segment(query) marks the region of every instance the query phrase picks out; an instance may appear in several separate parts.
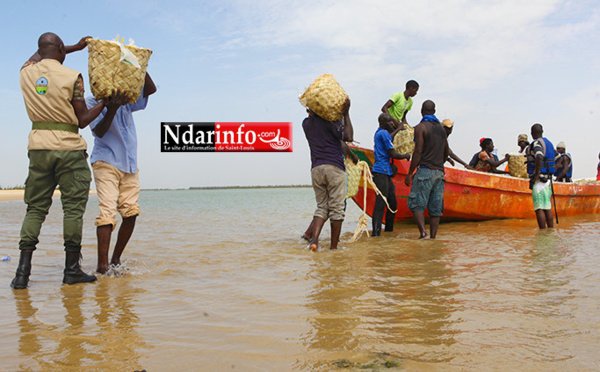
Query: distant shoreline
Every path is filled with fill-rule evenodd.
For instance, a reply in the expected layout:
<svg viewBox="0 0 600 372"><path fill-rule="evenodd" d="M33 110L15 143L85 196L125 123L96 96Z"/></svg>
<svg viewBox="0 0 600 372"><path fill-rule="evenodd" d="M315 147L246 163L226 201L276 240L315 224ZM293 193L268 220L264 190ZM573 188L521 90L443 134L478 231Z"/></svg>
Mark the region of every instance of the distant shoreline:
<svg viewBox="0 0 600 372"><path fill-rule="evenodd" d="M247 189L276 189L299 188L309 188L313 186L309 185L304 185L269 185L237 186L213 186L193 187L189 187L189 190L226 190Z"/></svg>
<svg viewBox="0 0 600 372"><path fill-rule="evenodd" d="M24 198L24 194L25 190L23 189L3 189L5 190L0 190L0 202L5 201L23 200ZM52 197L56 197L60 196L60 191L56 189ZM91 189L90 191L90 195L94 195L96 194L96 190L95 189Z"/></svg>
<svg viewBox="0 0 600 372"><path fill-rule="evenodd" d="M184 188L146 188L141 191L179 191L202 190L228 190L251 189L277 189L300 188L311 188L311 185L301 185L264 185L242 186L199 186Z"/></svg>
<svg viewBox="0 0 600 372"><path fill-rule="evenodd" d="M303 188L309 188L313 186L309 185L270 185L264 186L257 185L253 186L217 186L195 187L184 188L164 189L142 189L142 191L173 191L180 190L178 191L201 190L230 190L253 189L280 189ZM4 201L23 200L24 194L24 189L0 189L0 202ZM90 189L90 195L94 195L97 193L95 189ZM60 191L56 190L53 197L56 197L60 196Z"/></svg>

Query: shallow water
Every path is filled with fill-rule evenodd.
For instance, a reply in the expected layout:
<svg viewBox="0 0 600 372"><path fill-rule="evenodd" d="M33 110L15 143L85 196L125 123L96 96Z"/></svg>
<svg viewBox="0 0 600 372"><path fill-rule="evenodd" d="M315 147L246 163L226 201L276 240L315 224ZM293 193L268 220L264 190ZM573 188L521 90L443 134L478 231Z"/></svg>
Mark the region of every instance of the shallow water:
<svg viewBox="0 0 600 372"><path fill-rule="evenodd" d="M0 370L108 369L117 370L252 370L413 369L454 370L474 369L593 370L600 369L600 243L600 216L561 220L559 228L539 233L534 220L442 224L437 241L417 241L415 225L399 225L394 232L373 240L364 238L335 252L310 253L299 238L312 216L314 201L311 189L257 189L249 190L142 191L142 215L124 258L128 272L123 277L101 277L96 284L62 286L61 209L57 199L42 231L41 242L34 256L30 289L16 292L8 287L18 262L18 233L25 208L22 202L0 202L0 256L11 255L11 262L0 262ZM85 219L83 268L89 272L95 268L95 230L96 198L91 196ZM349 240L360 211L350 203L342 239ZM323 232L324 244L330 232Z"/></svg>

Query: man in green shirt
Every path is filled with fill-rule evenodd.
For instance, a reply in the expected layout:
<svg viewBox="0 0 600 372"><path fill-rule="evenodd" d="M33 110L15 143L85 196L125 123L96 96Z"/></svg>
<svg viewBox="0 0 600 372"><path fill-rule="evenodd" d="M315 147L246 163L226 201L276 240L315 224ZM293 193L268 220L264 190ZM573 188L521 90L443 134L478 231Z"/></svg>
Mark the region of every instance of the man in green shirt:
<svg viewBox="0 0 600 372"><path fill-rule="evenodd" d="M420 85L415 80L409 80L406 84L404 92L400 92L393 94L391 98L385 103L381 110L382 112L390 115L394 120L397 127L403 129L407 123L406 116L411 109L413 104L412 97L416 96Z"/></svg>

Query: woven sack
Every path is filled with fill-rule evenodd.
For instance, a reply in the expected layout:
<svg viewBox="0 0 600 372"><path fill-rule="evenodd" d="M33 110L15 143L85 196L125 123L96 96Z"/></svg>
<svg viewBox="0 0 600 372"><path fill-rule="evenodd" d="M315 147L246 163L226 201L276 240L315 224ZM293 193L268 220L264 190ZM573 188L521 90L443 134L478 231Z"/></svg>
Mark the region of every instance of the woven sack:
<svg viewBox="0 0 600 372"><path fill-rule="evenodd" d="M527 168L526 163L526 156L523 154L510 154L508 162L508 169L511 176L521 178L528 178Z"/></svg>
<svg viewBox="0 0 600 372"><path fill-rule="evenodd" d="M331 74L323 74L318 77L305 91L299 98L301 104L309 109L325 120L330 121L336 121L341 119L343 115L343 108L348 96L343 89Z"/></svg>
<svg viewBox="0 0 600 372"><path fill-rule="evenodd" d="M344 161L347 175L347 193L346 198L351 198L355 196L358 192L359 187L362 173L361 168L358 164L354 164L350 159L346 157Z"/></svg>
<svg viewBox="0 0 600 372"><path fill-rule="evenodd" d="M89 53L88 66L89 77L92 93L96 99L102 99L119 92L125 96L129 103L134 103L137 99L143 87L146 72L149 59L152 53L151 50L130 45L124 46L136 56L140 66L139 68L131 64L121 60L121 48L118 42L94 39L88 41L88 49Z"/></svg>
<svg viewBox="0 0 600 372"><path fill-rule="evenodd" d="M409 154L412 156L415 147L414 138L414 128L406 123L404 125L405 129L401 130L395 135L393 143L394 147L396 151L402 154Z"/></svg>

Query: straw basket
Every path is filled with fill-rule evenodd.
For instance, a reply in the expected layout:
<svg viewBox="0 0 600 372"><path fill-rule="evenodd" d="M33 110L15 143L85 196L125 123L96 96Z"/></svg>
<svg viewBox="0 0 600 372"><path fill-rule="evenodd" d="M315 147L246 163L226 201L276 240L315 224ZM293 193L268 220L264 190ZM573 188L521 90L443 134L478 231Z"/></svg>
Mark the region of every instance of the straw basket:
<svg viewBox="0 0 600 372"><path fill-rule="evenodd" d="M412 156L415 147L414 138L414 128L406 123L404 125L405 129L401 130L395 135L394 139L393 144L397 152L404 154L409 154Z"/></svg>
<svg viewBox="0 0 600 372"><path fill-rule="evenodd" d="M526 163L526 156L523 154L510 154L508 162L508 169L511 176L521 178L528 178L527 168Z"/></svg>
<svg viewBox="0 0 600 372"><path fill-rule="evenodd" d="M344 105L348 97L346 93L343 89L331 74L323 74L316 78L316 79L299 98L301 104L309 109L327 121L336 121L341 119L343 114Z"/></svg>
<svg viewBox="0 0 600 372"><path fill-rule="evenodd" d="M350 159L346 157L344 161L348 180L347 187L347 193L346 198L351 198L355 196L358 192L359 187L361 178L361 169L358 165L353 163Z"/></svg>
<svg viewBox="0 0 600 372"><path fill-rule="evenodd" d="M88 70L92 93L96 99L100 99L108 97L118 92L124 95L131 104L136 101L143 87L148 62L152 52L151 50L128 45L129 46L123 46L133 53L139 62L140 68L121 60L121 47L118 42L94 39L88 40L89 61Z"/></svg>

